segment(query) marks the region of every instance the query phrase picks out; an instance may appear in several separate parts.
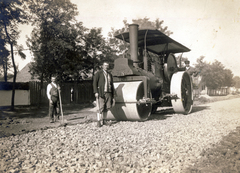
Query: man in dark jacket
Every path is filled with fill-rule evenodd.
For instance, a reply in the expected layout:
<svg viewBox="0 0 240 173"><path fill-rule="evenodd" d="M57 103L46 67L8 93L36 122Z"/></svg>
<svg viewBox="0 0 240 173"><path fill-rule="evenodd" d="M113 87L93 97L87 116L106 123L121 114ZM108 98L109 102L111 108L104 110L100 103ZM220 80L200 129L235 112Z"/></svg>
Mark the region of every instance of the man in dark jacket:
<svg viewBox="0 0 240 173"><path fill-rule="evenodd" d="M100 127L101 125L101 121L103 121L102 123L103 125L106 124L105 120L107 115L107 111L112 107L114 100L114 92L113 79L112 74L108 72L109 67L109 63L107 62L103 62L102 69L95 74L93 81L93 91L94 93L99 106L99 113L100 117L98 117L98 121L97 126Z"/></svg>

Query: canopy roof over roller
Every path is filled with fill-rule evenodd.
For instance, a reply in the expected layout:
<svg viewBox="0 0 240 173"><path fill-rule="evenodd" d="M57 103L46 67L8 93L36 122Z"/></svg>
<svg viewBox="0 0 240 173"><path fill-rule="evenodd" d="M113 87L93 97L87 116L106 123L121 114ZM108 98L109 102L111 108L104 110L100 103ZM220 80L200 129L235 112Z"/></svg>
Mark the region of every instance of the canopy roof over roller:
<svg viewBox="0 0 240 173"><path fill-rule="evenodd" d="M159 54L178 53L186 52L190 51L190 49L177 42L169 37L158 30L145 29L142 29L138 30L138 47L142 47L145 48L145 44L147 50L156 54L161 55ZM129 32L127 32L114 36L117 38L125 41L129 43L130 39L129 36ZM146 44L145 42L146 39Z"/></svg>

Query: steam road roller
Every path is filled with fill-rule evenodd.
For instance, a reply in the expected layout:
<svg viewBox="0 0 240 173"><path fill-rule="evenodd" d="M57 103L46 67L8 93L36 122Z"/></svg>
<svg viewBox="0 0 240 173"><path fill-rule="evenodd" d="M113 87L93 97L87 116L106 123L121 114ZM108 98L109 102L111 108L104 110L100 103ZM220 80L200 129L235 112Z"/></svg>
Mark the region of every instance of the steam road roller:
<svg viewBox="0 0 240 173"><path fill-rule="evenodd" d="M193 103L192 84L190 75L182 68L178 67L174 53L181 53L190 51L190 49L177 42L158 30L146 29L139 29L138 24L131 24L129 27L129 31L115 36L115 37L124 41L130 43L130 58L121 57L115 60L112 72L115 90L116 90L115 105L107 114L107 120L132 121L146 121L150 115L157 110L158 107L167 107L171 106L176 113L187 114L191 112ZM149 60L153 54L156 60L151 65L153 69L149 70L150 65Z"/></svg>

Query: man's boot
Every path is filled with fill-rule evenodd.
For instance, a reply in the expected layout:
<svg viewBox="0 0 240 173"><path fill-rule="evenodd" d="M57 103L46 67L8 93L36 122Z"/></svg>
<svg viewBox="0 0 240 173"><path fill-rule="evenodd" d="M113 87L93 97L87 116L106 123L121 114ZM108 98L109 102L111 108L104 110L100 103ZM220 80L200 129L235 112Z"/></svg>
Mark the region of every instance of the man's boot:
<svg viewBox="0 0 240 173"><path fill-rule="evenodd" d="M97 113L97 127L101 127L102 126L101 121L101 116L103 116L99 113Z"/></svg>
<svg viewBox="0 0 240 173"><path fill-rule="evenodd" d="M103 125L110 126L112 125L111 121L103 120Z"/></svg>
<svg viewBox="0 0 240 173"><path fill-rule="evenodd" d="M103 124L103 125L107 125L106 119L107 117L107 111L103 111L103 122L102 120Z"/></svg>
<svg viewBox="0 0 240 173"><path fill-rule="evenodd" d="M101 127L102 126L100 121L97 121L97 127Z"/></svg>

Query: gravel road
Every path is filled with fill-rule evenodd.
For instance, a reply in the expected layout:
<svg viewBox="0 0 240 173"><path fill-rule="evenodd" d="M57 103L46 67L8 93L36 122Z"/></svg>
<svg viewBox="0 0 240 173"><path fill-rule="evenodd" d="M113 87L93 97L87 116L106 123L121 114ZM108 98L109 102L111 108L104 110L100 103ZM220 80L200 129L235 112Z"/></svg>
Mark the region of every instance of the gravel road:
<svg viewBox="0 0 240 173"><path fill-rule="evenodd" d="M211 103L195 107L192 114L187 115L175 114L171 111L165 112L159 112L151 116L149 121L143 122L118 122L109 126L104 126L98 129L95 122L86 123L69 126L37 131L20 135L0 138L0 172L133 172L185 172L187 171L204 172L204 169L195 169L194 165L203 166L203 156L205 160L207 151L214 151L214 148L220 144L224 138L235 131L240 124L240 105L240 98ZM235 133L236 138L240 133ZM240 141L235 146L239 147ZM236 168L236 172L240 170ZM240 162L235 163L240 165Z"/></svg>

